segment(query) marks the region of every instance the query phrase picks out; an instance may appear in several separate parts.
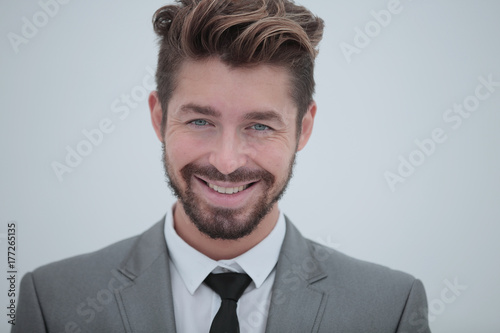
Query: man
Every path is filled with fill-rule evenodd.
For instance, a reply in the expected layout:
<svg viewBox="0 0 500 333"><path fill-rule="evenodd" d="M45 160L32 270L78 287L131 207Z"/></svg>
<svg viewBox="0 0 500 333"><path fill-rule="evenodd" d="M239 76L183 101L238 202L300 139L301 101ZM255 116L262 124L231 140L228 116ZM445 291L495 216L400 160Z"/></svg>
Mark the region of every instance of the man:
<svg viewBox="0 0 500 333"><path fill-rule="evenodd" d="M119 242L99 251L41 267L23 278L15 332L371 332L428 332L426 296L421 282L404 273L354 259L305 239L277 207L291 176L296 152L304 148L312 132L316 109L312 96L314 90L313 67L324 23L304 8L286 0L239 1L217 0L183 0L178 4L160 8L154 15L154 28L161 39L157 75L158 91L151 93L149 100L153 127L163 147L165 169L169 184L179 200L162 220L140 236Z"/></svg>

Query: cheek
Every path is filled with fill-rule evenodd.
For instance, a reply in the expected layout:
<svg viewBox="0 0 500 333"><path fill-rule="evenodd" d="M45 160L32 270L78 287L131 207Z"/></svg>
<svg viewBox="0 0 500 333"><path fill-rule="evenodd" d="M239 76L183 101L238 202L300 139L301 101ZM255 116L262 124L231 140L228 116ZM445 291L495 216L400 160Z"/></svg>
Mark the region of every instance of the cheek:
<svg viewBox="0 0 500 333"><path fill-rule="evenodd" d="M206 145L206 141L200 140L199 139L184 135L172 135L167 137L165 141L166 145L166 150L167 156L171 165L178 169L181 168L187 164L195 161L202 155L205 148L204 145Z"/></svg>
<svg viewBox="0 0 500 333"><path fill-rule="evenodd" d="M260 167L273 174L278 178L282 177L288 173L289 165L294 151L287 145L268 145L261 146L261 149L256 149L256 152L254 160Z"/></svg>

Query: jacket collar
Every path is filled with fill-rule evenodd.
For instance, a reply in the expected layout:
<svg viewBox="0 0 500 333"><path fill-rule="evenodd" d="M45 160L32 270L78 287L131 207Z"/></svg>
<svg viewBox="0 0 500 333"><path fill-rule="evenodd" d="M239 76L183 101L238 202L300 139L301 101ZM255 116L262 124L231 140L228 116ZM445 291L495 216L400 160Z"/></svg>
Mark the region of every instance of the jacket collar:
<svg viewBox="0 0 500 333"><path fill-rule="evenodd" d="M129 256L123 263L119 271L132 281L128 286L116 292L116 296L124 325L127 333L132 332L175 332L175 322L170 277L168 253L163 231L164 227L164 218L140 236Z"/></svg>
<svg viewBox="0 0 500 333"><path fill-rule="evenodd" d="M317 250L306 240L286 217L286 232L276 268L276 274L266 328L266 332L277 332L281 331L298 332L309 332L317 330L324 311L327 299L327 291L322 288L322 281L326 279L327 275L321 267L321 262L329 256L328 250ZM169 258L164 235L164 226L164 218L140 236L130 254L118 270L132 282L128 286L115 292L123 322L127 332L175 332L175 320L170 279Z"/></svg>
<svg viewBox="0 0 500 333"><path fill-rule="evenodd" d="M311 332L317 330L321 321L327 299L327 291L323 290L321 281L328 277L321 266L321 261L325 260L329 255L328 251L323 248L319 251L313 248L310 242L305 239L290 221L286 217L287 229L276 270L276 276L272 291L272 296L267 323L266 332Z"/></svg>

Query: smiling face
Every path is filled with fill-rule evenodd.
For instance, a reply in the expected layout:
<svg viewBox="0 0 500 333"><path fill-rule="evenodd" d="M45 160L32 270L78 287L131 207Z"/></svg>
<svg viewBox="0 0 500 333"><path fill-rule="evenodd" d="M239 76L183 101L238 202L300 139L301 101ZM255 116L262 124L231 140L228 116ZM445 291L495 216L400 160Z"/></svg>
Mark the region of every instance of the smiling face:
<svg viewBox="0 0 500 333"><path fill-rule="evenodd" d="M278 217L277 201L284 191L291 176L296 151L304 147L310 135L316 106L311 105L302 123L301 134L297 137L296 119L297 109L290 95L290 79L286 69L264 65L245 68L230 68L215 58L203 61L186 61L178 71L177 85L168 104L167 120L164 133L161 132L161 107L156 94L152 93L150 100L153 123L158 136L164 144L164 162L170 185L181 204L176 208L175 219L176 227L182 227L182 219L187 219L203 233L214 239L239 239L252 233L259 224L266 224L272 228Z"/></svg>

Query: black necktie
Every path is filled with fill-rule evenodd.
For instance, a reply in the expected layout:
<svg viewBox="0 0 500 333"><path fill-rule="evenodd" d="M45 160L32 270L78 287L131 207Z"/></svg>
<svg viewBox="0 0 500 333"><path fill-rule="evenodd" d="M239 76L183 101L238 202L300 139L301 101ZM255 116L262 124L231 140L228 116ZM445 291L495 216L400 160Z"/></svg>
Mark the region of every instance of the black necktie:
<svg viewBox="0 0 500 333"><path fill-rule="evenodd" d="M233 273L222 273L220 274L211 274L204 280L205 284L218 294L221 298L221 305L213 321L210 329L210 333L240 333L239 326L236 310L238 300L252 280L247 274Z"/></svg>

